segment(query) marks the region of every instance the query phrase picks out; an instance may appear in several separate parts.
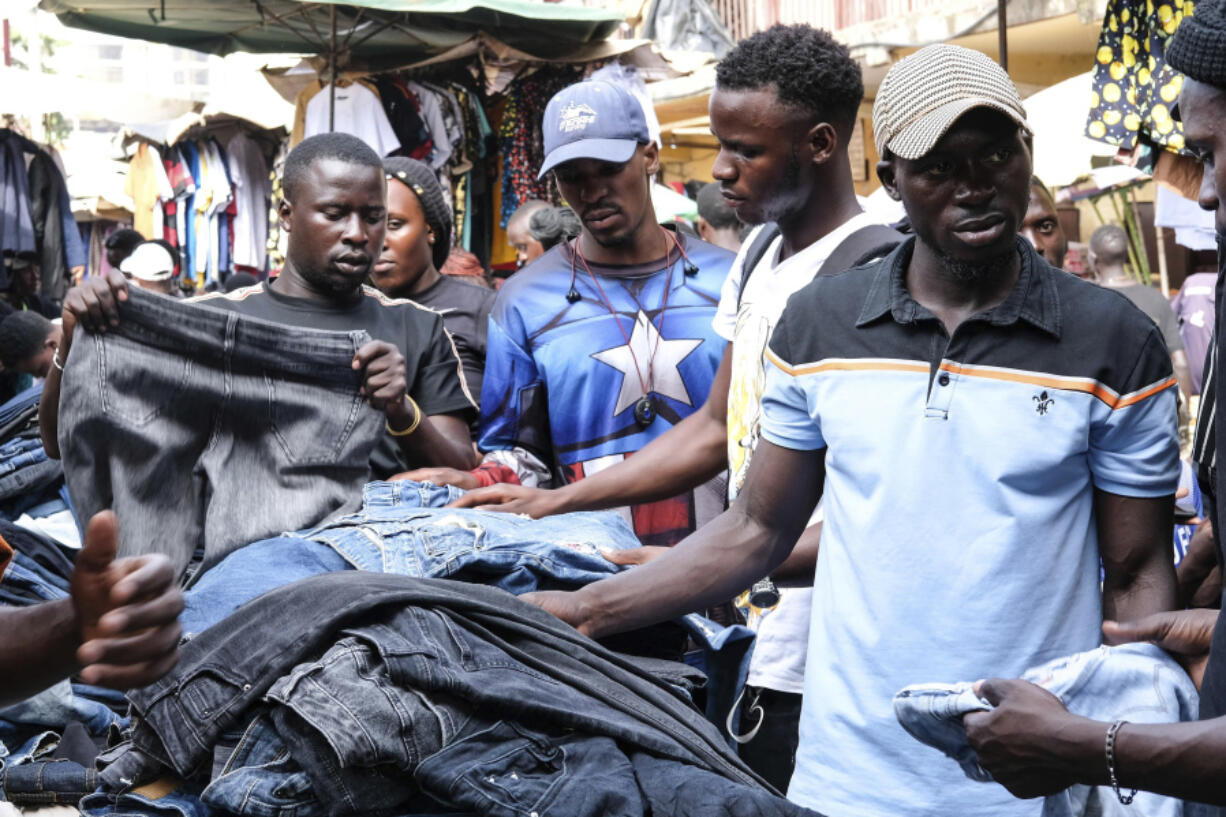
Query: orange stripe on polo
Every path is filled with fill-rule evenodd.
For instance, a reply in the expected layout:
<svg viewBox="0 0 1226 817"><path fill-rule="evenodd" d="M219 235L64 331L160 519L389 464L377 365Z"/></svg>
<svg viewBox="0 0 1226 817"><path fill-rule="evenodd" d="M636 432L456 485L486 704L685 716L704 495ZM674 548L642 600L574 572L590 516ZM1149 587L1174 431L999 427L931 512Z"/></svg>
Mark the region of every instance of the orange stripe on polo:
<svg viewBox="0 0 1226 817"><path fill-rule="evenodd" d="M830 359L793 366L785 362L768 349L767 356L776 367L790 375L797 376L819 373L829 371L894 371L927 374L930 368L928 364L921 362L896 359Z"/></svg>

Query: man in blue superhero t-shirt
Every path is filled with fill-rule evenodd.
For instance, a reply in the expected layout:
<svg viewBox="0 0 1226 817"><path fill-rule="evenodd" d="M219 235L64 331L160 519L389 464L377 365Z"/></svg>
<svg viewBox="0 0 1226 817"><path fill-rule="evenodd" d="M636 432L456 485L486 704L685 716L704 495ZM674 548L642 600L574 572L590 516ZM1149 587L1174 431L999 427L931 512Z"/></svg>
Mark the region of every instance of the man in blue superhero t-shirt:
<svg viewBox="0 0 1226 817"><path fill-rule="evenodd" d="M580 236L553 248L506 282L491 311L478 443L487 460L475 473L443 477L469 488L496 480L546 486L582 479L633 454L703 405L726 346L711 325L733 254L709 244L665 229L657 223L652 206L650 177L659 171L658 147L651 141L640 103L619 85L588 80L564 89L547 104L543 126L546 156L541 175L552 172L561 193L583 222ZM644 545L672 545L722 510L721 488L710 484L670 499L623 509ZM415 471L416 478L443 476Z"/></svg>

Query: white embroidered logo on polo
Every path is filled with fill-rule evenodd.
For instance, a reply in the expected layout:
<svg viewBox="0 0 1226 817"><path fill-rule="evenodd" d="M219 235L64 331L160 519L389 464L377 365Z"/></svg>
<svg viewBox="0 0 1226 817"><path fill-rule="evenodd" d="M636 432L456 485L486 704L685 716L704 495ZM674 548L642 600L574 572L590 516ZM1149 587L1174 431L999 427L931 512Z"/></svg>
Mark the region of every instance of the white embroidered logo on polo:
<svg viewBox="0 0 1226 817"><path fill-rule="evenodd" d="M559 123L559 130L566 133L571 133L576 131L583 130L595 120L597 115L593 108L583 103L571 102L561 112Z"/></svg>

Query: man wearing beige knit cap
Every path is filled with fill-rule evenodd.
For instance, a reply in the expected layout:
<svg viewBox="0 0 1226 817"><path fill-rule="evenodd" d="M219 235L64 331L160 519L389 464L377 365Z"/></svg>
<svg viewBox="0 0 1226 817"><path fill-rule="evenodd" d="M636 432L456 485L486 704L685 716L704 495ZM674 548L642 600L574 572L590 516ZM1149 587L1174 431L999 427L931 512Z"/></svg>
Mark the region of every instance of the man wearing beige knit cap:
<svg viewBox="0 0 1226 817"><path fill-rule="evenodd" d="M589 634L602 635L671 617L733 595L786 559L819 497L825 496L826 520L817 567L798 756L788 798L832 817L1038 816L1044 806L966 777L959 764L908 736L893 713L894 693L914 683L971 681L990 675L1014 675L1050 659L1097 647L1103 616L1131 618L1170 608L1175 587L1168 538L1178 467L1174 380L1161 336L1145 315L1119 296L1051 268L1017 232L1028 205L1031 163L1024 110L1008 76L983 54L945 45L925 48L895 65L880 86L874 110L880 177L889 194L903 203L917 235L880 261L816 279L792 297L769 343L761 443L733 508L655 561L573 593L541 593L530 598Z"/></svg>

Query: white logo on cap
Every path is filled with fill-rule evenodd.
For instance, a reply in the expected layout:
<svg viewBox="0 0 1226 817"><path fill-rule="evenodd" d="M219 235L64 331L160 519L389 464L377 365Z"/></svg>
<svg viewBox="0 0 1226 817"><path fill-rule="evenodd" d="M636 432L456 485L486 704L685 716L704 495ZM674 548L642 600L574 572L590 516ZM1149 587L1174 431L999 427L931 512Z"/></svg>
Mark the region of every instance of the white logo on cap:
<svg viewBox="0 0 1226 817"><path fill-rule="evenodd" d="M567 133L583 130L594 121L597 115L595 110L586 104L571 102L562 110L559 125L559 131Z"/></svg>

